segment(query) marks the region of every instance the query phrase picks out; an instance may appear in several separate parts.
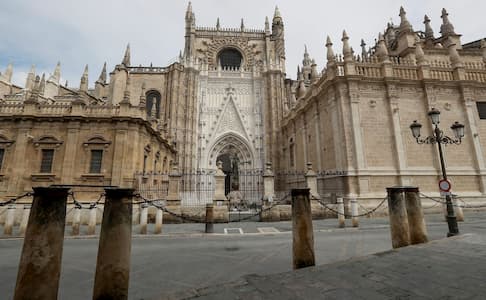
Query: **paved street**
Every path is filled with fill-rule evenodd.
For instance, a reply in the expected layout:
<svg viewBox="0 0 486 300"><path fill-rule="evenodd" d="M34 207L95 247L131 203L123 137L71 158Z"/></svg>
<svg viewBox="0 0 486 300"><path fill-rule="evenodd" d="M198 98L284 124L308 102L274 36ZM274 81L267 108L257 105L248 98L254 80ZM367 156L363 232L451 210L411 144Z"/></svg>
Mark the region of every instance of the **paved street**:
<svg viewBox="0 0 486 300"><path fill-rule="evenodd" d="M245 223L216 224L215 228L217 235L203 235L204 224L188 224L164 225L165 236L141 236L137 235L133 237L130 287L130 299L148 299L161 295L240 280L241 276L250 274L265 275L291 271L291 222L265 223ZM316 260L319 265L331 263L384 251L391 249L390 235L386 217L376 219L361 219L361 228L356 228L336 229L337 220L326 220L314 221ZM98 240L93 238L73 239L69 238L65 240L60 295L60 299L90 299L92 292ZM0 240L0 294L6 299L10 299L14 288L18 262L23 241L19 239ZM485 234L486 226L485 213L466 214L467 219L465 223L460 223L461 232ZM438 215L428 215L427 220L430 239L442 239L446 234L447 226ZM228 228L241 228L242 235L239 230L228 230ZM224 234L225 227L227 232L235 234Z"/></svg>

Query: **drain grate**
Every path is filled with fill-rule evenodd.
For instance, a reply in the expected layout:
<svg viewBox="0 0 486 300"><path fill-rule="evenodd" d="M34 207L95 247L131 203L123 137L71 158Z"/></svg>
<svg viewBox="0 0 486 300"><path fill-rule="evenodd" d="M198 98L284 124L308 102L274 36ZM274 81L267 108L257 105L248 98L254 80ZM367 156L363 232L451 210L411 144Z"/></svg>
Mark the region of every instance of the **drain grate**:
<svg viewBox="0 0 486 300"><path fill-rule="evenodd" d="M279 230L274 227L258 227L257 230L261 233L276 233L280 232Z"/></svg>
<svg viewBox="0 0 486 300"><path fill-rule="evenodd" d="M242 228L224 228L224 233L227 234L243 234L243 232Z"/></svg>

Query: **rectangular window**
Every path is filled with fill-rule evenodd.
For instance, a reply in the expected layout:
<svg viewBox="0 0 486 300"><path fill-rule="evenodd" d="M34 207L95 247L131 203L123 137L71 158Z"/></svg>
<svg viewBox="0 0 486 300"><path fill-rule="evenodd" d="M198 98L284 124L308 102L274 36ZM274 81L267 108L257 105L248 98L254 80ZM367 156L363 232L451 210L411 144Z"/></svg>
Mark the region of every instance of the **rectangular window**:
<svg viewBox="0 0 486 300"><path fill-rule="evenodd" d="M482 119L486 119L486 102L476 102L477 108L479 114L479 118Z"/></svg>
<svg viewBox="0 0 486 300"><path fill-rule="evenodd" d="M89 173L94 173L92 174L101 173L102 159L103 154L103 150L91 150L91 157Z"/></svg>
<svg viewBox="0 0 486 300"><path fill-rule="evenodd" d="M52 169L53 159L54 153L54 149L42 149L42 158L41 162L40 173L51 173Z"/></svg>
<svg viewBox="0 0 486 300"><path fill-rule="evenodd" d="M3 161L5 150L6 149L0 149L0 170L2 169L3 165Z"/></svg>

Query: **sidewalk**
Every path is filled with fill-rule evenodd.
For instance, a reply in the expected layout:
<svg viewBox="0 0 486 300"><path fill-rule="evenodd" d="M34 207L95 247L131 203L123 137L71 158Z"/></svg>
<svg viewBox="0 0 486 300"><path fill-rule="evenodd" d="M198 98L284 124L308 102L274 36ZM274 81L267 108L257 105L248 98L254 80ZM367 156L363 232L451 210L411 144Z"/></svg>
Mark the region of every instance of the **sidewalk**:
<svg viewBox="0 0 486 300"><path fill-rule="evenodd" d="M303 269L279 274L263 276L249 275L234 283L220 285L164 296L156 299L261 299L374 299L486 299L486 235L467 234L460 236L439 240L420 245L411 246L336 263Z"/></svg>

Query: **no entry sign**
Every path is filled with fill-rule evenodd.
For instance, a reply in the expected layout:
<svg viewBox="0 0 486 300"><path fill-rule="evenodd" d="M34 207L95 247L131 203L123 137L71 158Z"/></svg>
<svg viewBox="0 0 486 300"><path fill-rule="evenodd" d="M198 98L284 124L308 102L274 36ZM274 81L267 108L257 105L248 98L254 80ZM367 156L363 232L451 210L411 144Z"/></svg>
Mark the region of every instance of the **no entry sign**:
<svg viewBox="0 0 486 300"><path fill-rule="evenodd" d="M441 192L449 192L451 189L451 184L447 179L443 179L439 181L439 188Z"/></svg>

